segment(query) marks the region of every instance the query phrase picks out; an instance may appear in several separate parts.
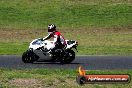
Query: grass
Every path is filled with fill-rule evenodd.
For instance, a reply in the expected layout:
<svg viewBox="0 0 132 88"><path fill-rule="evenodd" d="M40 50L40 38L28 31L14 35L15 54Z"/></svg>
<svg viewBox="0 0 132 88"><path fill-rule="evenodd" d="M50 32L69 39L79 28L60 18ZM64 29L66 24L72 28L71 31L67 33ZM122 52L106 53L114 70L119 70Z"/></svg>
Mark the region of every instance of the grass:
<svg viewBox="0 0 132 88"><path fill-rule="evenodd" d="M28 50L28 43L15 43L10 42L6 43L0 43L0 52L3 56L3 54L10 55L19 55L23 53L21 52L24 52L27 48Z"/></svg>
<svg viewBox="0 0 132 88"><path fill-rule="evenodd" d="M130 29L77 29L69 29L65 30L61 29L60 30L65 37L67 39L71 39L76 40L79 42L78 51L80 51L76 54L81 55L132 55L132 30ZM25 30L0 30L1 35L0 36L0 54L7 54L22 55L23 52L27 50L30 42L34 39L39 37L43 37L47 35L47 31L45 30ZM74 35L77 34L76 36Z"/></svg>
<svg viewBox="0 0 132 88"><path fill-rule="evenodd" d="M47 29L47 25L51 23L55 23L62 32L64 36L68 39L73 39L78 41L79 43L79 48L78 46L79 51L80 52L76 54L95 55L100 55L104 54L109 55L131 55L132 49L132 44L131 40L132 34L131 28L132 30L132 2L129 0L74 0L40 0L36 0L38 1L32 0L1 0L0 3L0 54L21 54L27 49L29 44L32 39L34 39L38 37L42 37L46 36L47 31L44 29ZM75 36L73 35L78 34Z"/></svg>
<svg viewBox="0 0 132 88"><path fill-rule="evenodd" d="M99 27L111 27L115 26L124 27L132 27L132 2L129 0L115 0L117 1L111 0L62 0L37 0L38 1L32 0L1 0L0 3L0 26L1 28L20 29L28 29L26 28L35 29L46 29L47 25L51 23L55 23L57 25L61 28L76 28Z"/></svg>
<svg viewBox="0 0 132 88"><path fill-rule="evenodd" d="M51 23L55 23L56 24L58 29L62 32L66 39L70 39L77 40L79 43L78 49L79 49L78 55L131 55L132 49L132 41L131 43L132 37L132 30L131 32L132 26L132 2L129 0L74 0L22 0L1 0L0 3L0 54L13 54L20 55L27 49L29 44L33 39L46 36L47 31L44 29L47 29L47 25ZM77 34L76 36L74 35Z"/></svg>
<svg viewBox="0 0 132 88"><path fill-rule="evenodd" d="M78 88L80 87L85 88L89 87L94 88L130 88L132 86L132 82L131 82L128 84L89 84L81 86L76 83L76 77L78 73L76 72L78 71L72 70L56 69L25 69L5 69L1 68L0 71L0 87L8 88L13 87L13 88L24 87L30 88L33 87L53 87L60 88L65 87L63 88L72 87ZM87 71L87 74L130 74L131 77L132 75L132 71L130 70L122 70L124 71L118 70L119 71L113 70L108 71L110 70L101 71L97 70L93 71L94 70L91 70Z"/></svg>
<svg viewBox="0 0 132 88"><path fill-rule="evenodd" d="M0 0L0 55L7 54L11 54L20 55L27 49L29 44L31 40L39 37L43 37L47 35L47 31L44 29L47 29L47 25L52 23L56 24L58 29L62 32L66 39L71 39L79 41L78 51L77 55L132 55L132 15L132 0ZM31 87L57 87L61 88L74 87L79 88L80 86L75 82L75 78L77 74L76 70L53 69L16 69L18 70L12 69L5 69L0 68L0 87L5 88ZM132 88L132 83L128 84L90 84L82 86L82 88L88 88L86 87L95 88ZM104 71L91 71L91 70L87 73L108 74L130 74L132 77L132 70L122 70L114 71L116 70Z"/></svg>

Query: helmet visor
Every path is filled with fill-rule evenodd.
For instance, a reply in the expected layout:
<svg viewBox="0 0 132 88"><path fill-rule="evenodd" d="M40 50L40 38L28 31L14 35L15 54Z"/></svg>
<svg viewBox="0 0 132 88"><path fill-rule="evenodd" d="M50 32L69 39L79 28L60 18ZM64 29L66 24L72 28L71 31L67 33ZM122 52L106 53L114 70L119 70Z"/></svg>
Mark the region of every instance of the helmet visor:
<svg viewBox="0 0 132 88"><path fill-rule="evenodd" d="M53 29L48 29L48 32L53 32Z"/></svg>

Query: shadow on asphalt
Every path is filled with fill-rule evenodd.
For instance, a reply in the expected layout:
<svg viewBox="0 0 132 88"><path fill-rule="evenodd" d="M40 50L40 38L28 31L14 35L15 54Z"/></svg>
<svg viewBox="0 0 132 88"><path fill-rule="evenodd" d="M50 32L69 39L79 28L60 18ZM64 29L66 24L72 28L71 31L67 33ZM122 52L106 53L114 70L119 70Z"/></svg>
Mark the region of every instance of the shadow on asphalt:
<svg viewBox="0 0 132 88"><path fill-rule="evenodd" d="M66 64L62 64L58 62L59 63L55 62L35 62L31 64L53 64L58 65L56 64L61 65L68 65ZM74 65L83 64L81 63L68 63L72 65L73 64Z"/></svg>

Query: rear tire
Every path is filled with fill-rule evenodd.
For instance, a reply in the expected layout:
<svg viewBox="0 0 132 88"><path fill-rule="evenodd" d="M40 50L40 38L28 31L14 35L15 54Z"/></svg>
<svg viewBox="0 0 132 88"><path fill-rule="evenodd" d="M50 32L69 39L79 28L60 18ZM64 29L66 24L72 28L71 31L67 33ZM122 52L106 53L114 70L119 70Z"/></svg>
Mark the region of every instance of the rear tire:
<svg viewBox="0 0 132 88"><path fill-rule="evenodd" d="M27 50L27 51L23 53L22 57L22 61L25 63L32 63L37 60L37 58L35 54L31 51Z"/></svg>
<svg viewBox="0 0 132 88"><path fill-rule="evenodd" d="M67 50L66 53L68 53L68 56L64 56L63 59L62 57L60 63L63 64L68 64L72 62L75 58L75 52L72 50Z"/></svg>

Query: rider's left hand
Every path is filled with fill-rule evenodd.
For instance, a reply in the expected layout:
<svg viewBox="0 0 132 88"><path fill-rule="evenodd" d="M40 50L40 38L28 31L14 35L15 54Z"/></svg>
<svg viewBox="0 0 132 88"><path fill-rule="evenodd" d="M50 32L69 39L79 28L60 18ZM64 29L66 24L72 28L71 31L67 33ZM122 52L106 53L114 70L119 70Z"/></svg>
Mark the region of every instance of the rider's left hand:
<svg viewBox="0 0 132 88"><path fill-rule="evenodd" d="M39 38L39 40L44 41L44 39L43 38Z"/></svg>

